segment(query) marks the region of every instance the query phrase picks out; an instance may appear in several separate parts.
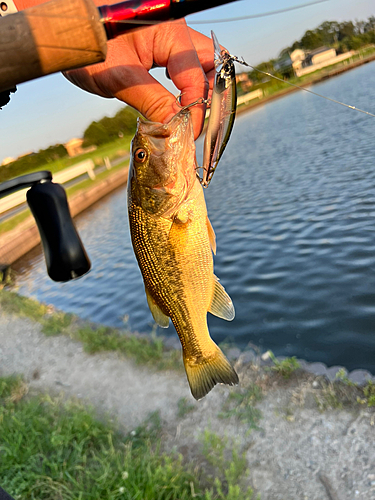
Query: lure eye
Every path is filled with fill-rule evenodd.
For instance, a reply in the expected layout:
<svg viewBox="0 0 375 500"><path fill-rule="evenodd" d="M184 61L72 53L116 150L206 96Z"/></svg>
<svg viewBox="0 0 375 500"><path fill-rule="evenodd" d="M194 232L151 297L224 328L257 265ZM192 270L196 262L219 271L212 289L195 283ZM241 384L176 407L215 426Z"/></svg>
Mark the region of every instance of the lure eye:
<svg viewBox="0 0 375 500"><path fill-rule="evenodd" d="M146 150L142 148L138 148L135 152L134 154L134 158L136 162L142 163L146 160L147 156L147 154Z"/></svg>

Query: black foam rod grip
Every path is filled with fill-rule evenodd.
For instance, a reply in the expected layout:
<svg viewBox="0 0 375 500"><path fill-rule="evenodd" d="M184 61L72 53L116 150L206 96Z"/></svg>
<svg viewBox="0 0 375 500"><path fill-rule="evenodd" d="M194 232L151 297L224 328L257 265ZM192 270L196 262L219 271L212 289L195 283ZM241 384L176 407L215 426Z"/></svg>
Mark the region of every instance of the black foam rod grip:
<svg viewBox="0 0 375 500"><path fill-rule="evenodd" d="M34 185L27 193L27 201L37 224L41 238L48 272L51 279L55 281L62 282L68 281L82 276L90 270L91 264L72 220L70 213L64 188L58 184L51 182L45 182Z"/></svg>

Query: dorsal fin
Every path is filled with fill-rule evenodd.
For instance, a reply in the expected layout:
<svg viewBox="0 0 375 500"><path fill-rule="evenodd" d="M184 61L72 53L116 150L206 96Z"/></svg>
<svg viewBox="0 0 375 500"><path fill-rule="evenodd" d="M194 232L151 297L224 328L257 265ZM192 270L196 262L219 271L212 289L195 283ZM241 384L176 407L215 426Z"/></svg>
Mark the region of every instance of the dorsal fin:
<svg viewBox="0 0 375 500"><path fill-rule="evenodd" d="M216 316L229 321L233 320L235 316L235 312L234 307L232 301L222 285L219 283L218 278L214 276L215 280L214 285L214 291L211 303L208 312Z"/></svg>
<svg viewBox="0 0 375 500"><path fill-rule="evenodd" d="M146 295L149 308L155 321L160 327L164 328L168 328L169 324L169 317L164 314L154 300L151 295L146 286L145 287Z"/></svg>

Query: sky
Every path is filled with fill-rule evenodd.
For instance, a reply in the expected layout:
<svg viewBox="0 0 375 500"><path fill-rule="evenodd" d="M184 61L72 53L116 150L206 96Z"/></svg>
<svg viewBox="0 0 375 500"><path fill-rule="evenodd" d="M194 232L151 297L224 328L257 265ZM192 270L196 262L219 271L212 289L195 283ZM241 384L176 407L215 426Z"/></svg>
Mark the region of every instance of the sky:
<svg viewBox="0 0 375 500"><path fill-rule="evenodd" d="M104 99L81 90L70 83L60 73L18 85L18 90L11 98L11 102L0 111L0 165L4 158L12 157L45 148L53 144L64 143L74 137L82 137L84 131L91 122L106 116L112 116L125 104L115 99ZM375 13L375 4L373 0L330 0L293 11L252 19L215 24L213 20L242 16L249 16L286 8L301 4L305 0L264 0L260 3L253 0L243 0L187 17L187 24L209 37L212 28L220 43L228 48L231 53L239 57L243 56L249 64L254 65L277 56L281 50L300 38L306 30L315 28L325 20L335 21L364 20ZM152 70L153 76L159 79L168 89L177 94L170 82L164 78L164 69ZM204 20L206 24L193 24Z"/></svg>

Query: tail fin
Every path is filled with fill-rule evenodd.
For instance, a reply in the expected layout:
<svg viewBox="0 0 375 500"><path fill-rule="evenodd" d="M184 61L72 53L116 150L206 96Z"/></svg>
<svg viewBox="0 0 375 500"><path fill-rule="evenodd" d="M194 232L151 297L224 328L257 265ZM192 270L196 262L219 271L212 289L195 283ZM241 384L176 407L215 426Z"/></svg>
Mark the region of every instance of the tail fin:
<svg viewBox="0 0 375 500"><path fill-rule="evenodd" d="M237 374L218 346L213 341L214 351L207 357L202 356L194 359L184 357L184 364L188 380L193 397L198 400L204 397L217 383L221 383L229 385L237 385L239 381Z"/></svg>

